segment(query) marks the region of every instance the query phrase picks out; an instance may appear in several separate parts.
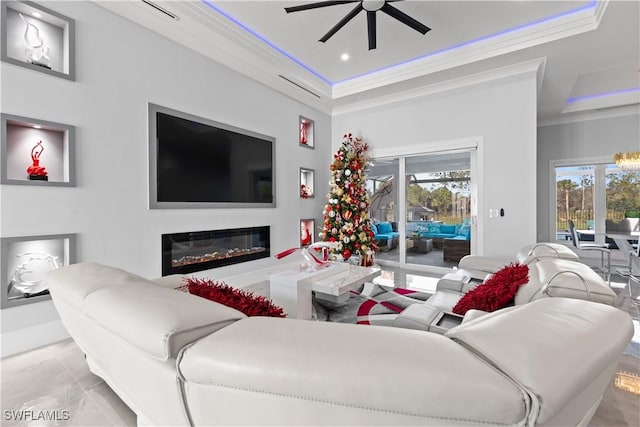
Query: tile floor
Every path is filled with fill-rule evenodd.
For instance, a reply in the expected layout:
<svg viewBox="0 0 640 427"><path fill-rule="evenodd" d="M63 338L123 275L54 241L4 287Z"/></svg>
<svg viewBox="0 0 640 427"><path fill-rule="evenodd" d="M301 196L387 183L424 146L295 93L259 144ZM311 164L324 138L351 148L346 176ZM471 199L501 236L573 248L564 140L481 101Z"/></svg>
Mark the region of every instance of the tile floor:
<svg viewBox="0 0 640 427"><path fill-rule="evenodd" d="M136 426L136 416L102 380L90 372L82 353L70 338L61 342L21 354L2 359L0 369L2 387L1 388L2 426ZM46 421L45 417L53 418Z"/></svg>
<svg viewBox="0 0 640 427"><path fill-rule="evenodd" d="M90 372L81 352L71 339L21 354L0 360L2 418L0 426L136 426L136 416L101 379ZM623 400L630 396L615 396L620 390L608 390L605 394L605 399L590 425L592 427L639 426L632 420L639 420L639 400L632 397L630 403ZM386 281L393 282L398 286L429 292L435 289L436 278L419 273L396 271L386 271L381 278ZM632 343L635 347L632 363L637 364L640 345L640 332L638 310L635 298L628 298L633 301L634 321L637 330ZM620 293L627 292L625 288L626 282L622 277L612 284ZM607 411L602 410L605 403L610 401ZM54 420L42 420L43 416L51 416ZM21 414L24 419L18 419Z"/></svg>

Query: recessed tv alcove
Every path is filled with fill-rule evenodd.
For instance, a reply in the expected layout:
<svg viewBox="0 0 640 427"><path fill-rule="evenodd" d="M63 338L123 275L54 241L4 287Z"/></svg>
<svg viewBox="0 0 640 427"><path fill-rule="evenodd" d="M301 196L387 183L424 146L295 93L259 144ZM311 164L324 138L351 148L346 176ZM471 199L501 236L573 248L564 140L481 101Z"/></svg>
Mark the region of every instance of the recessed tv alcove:
<svg viewBox="0 0 640 427"><path fill-rule="evenodd" d="M149 208L275 208L275 138L153 104L149 104Z"/></svg>

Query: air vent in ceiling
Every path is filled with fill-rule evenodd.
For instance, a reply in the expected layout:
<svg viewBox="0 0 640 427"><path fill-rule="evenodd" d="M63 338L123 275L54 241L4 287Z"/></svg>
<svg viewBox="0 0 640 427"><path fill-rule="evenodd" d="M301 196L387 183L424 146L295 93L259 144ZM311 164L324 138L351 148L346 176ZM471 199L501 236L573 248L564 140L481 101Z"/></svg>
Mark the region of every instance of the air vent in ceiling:
<svg viewBox="0 0 640 427"><path fill-rule="evenodd" d="M317 94L306 88L300 84L282 75L279 75L279 77L292 84L301 89L318 98L322 98Z"/></svg>
<svg viewBox="0 0 640 427"><path fill-rule="evenodd" d="M152 2L148 0L141 0L142 2L160 12L174 20L179 20L179 17L173 13L155 3Z"/></svg>

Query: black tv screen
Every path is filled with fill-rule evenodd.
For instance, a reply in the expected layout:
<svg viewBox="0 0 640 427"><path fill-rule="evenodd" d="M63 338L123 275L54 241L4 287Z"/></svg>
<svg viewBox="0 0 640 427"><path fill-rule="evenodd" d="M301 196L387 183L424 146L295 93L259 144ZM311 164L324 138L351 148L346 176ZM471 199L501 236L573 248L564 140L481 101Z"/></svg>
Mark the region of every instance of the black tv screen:
<svg viewBox="0 0 640 427"><path fill-rule="evenodd" d="M265 207L274 205L273 183L274 179L274 168L273 161L274 139L266 136L160 107L154 106L152 113L155 124L156 203L152 200L152 207L216 207L221 206L236 207Z"/></svg>

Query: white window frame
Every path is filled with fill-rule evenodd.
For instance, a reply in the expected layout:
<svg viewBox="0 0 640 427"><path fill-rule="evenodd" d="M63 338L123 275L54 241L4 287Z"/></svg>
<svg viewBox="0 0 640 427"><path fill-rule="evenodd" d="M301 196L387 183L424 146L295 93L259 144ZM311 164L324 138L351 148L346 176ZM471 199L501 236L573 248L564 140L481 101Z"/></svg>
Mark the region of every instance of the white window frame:
<svg viewBox="0 0 640 427"><path fill-rule="evenodd" d="M595 222L594 226L595 238L595 242L602 244L605 242L606 197L606 165L610 165L614 162L610 156L593 157L550 160L549 167L549 241L571 245L571 241L564 242L556 240L557 208L556 204L557 200L556 169L558 167L583 166L587 165L594 166L594 216Z"/></svg>
<svg viewBox="0 0 640 427"><path fill-rule="evenodd" d="M399 183L398 200L403 202L398 204L399 261L392 261L382 262L383 264L403 268L410 266L411 270L430 272L441 274L451 270L448 268L405 263L407 258L400 255L406 254L406 175L405 158L409 157L461 150L470 152L471 158L471 210L470 214L472 231L471 240L471 254L478 255L483 255L484 241L484 218L477 213L484 211L483 195L480 190L484 184L484 140L482 136L473 137L393 147L376 149L373 158L385 159L394 158L399 159Z"/></svg>

